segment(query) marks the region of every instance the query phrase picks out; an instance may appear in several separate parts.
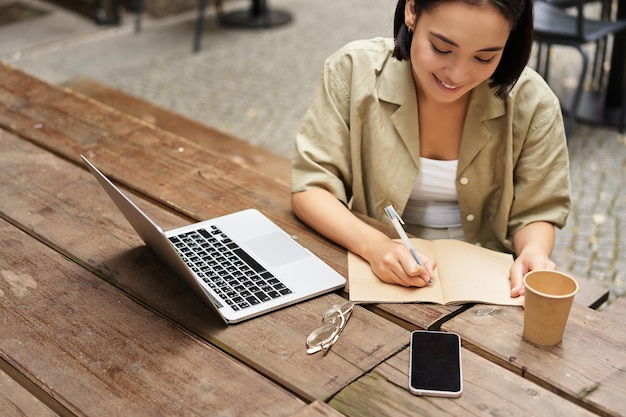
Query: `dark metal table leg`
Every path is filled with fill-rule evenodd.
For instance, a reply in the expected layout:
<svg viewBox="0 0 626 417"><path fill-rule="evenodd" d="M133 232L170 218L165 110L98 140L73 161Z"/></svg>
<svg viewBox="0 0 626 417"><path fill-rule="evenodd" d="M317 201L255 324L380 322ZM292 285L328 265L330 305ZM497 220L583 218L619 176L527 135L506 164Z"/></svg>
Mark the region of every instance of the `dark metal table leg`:
<svg viewBox="0 0 626 417"><path fill-rule="evenodd" d="M198 0L198 14L196 24L194 37L193 48L192 47L193 52L198 52L200 49L200 44L203 28L204 17L206 5L206 0Z"/></svg>
<svg viewBox="0 0 626 417"><path fill-rule="evenodd" d="M220 16L220 23L226 26L238 28L267 28L282 25L290 22L292 18L290 14L282 11L270 10L267 4L267 0L253 0L250 10L243 10L226 13Z"/></svg>
<svg viewBox="0 0 626 417"><path fill-rule="evenodd" d="M143 11L143 0L135 0L135 32L138 33L141 31L141 22Z"/></svg>

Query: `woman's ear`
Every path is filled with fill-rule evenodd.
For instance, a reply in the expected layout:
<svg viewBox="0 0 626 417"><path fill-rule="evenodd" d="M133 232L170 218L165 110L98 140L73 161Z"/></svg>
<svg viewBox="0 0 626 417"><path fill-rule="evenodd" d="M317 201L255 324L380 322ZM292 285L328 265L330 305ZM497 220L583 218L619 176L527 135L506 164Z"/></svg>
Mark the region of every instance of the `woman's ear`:
<svg viewBox="0 0 626 417"><path fill-rule="evenodd" d="M404 13L405 15L405 24L412 32L415 28L416 22L417 19L415 11L415 0L406 0Z"/></svg>

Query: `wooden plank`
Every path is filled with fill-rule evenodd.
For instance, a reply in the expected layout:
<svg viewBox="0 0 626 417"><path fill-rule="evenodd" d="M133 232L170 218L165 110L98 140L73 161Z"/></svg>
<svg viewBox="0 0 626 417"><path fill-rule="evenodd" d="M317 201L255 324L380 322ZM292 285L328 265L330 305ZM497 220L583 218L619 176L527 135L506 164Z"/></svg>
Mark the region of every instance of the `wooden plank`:
<svg viewBox="0 0 626 417"><path fill-rule="evenodd" d="M626 323L626 298L622 297L623 298L618 298L612 301L607 307L602 310L602 313L607 316L622 323Z"/></svg>
<svg viewBox="0 0 626 417"><path fill-rule="evenodd" d="M383 318L358 306L339 341L326 356L305 354L305 341L308 334L320 325L323 312L344 298L330 294L233 326L226 326L217 315L168 270L157 259L143 244L100 187L90 173L10 134L5 133L0 136L0 191L7 198L0 199L0 214L17 225L91 270L160 313L168 317L306 399L326 399L363 373L404 347L408 342L408 331L390 324ZM158 206L136 200L160 224L166 227L181 222L181 218Z"/></svg>
<svg viewBox="0 0 626 417"><path fill-rule="evenodd" d="M0 407L3 417L20 417L27 416L50 417L55 417L59 415L53 411L36 397L14 380L6 373L0 369ZM0 365L1 369L4 366Z"/></svg>
<svg viewBox="0 0 626 417"><path fill-rule="evenodd" d="M159 128L186 138L245 166L288 185L290 180L290 173L291 161L287 158L264 149L250 144L242 140L218 131L208 126L150 103L146 101L86 77L77 77L66 81L61 85L69 89L82 94L125 113L135 116Z"/></svg>
<svg viewBox="0 0 626 417"><path fill-rule="evenodd" d="M594 414L523 378L465 349L462 350L464 389L461 397L455 399L431 397L423 397L412 395L408 390L409 350L405 349L376 368L369 374L352 383L331 400L330 405L334 407L347 416L359 416L396 417L421 415L446 416L497 416L501 415L526 417L531 415L536 417L571 416L593 416Z"/></svg>
<svg viewBox="0 0 626 417"><path fill-rule="evenodd" d="M523 309L511 307L475 306L448 321L442 325L442 330L460 333L465 347L513 371L575 403L600 415L607 416L626 415L626 349L626 328L619 322L613 320L599 312L574 303L562 343L552 347L537 347L522 340L523 322Z"/></svg>
<svg viewBox="0 0 626 417"><path fill-rule="evenodd" d="M225 354L193 336L132 300L120 291L5 221L0 219L0 314L3 322L0 328L0 354L4 362L35 384L47 397L40 399L45 403L51 401L63 407L63 414L82 416L242 415L291 415L305 405L302 401Z"/></svg>

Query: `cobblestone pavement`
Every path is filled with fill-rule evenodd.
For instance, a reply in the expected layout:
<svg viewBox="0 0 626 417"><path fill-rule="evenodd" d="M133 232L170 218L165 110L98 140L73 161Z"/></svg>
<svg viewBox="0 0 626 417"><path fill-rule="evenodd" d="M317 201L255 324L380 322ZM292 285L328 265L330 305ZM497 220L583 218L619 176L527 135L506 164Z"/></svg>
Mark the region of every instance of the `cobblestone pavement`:
<svg viewBox="0 0 626 417"><path fill-rule="evenodd" d="M193 11L162 19L145 18L143 30L138 34L133 33L133 19L128 16L120 27L100 27L53 7L49 16L0 28L0 58L35 75L53 82L60 82L78 75L90 77L280 154L289 156L297 128L312 96L324 58L350 40L391 34L395 0L272 0L269 7L289 11L294 19L290 24L266 30L233 30L217 25L213 9L208 11L200 53L191 53L195 15ZM626 193L622 184L626 178L626 141L614 128L594 127L578 124L569 139L571 162L573 206L567 226L557 234L557 244L553 256L560 268L598 281L611 290L611 300L624 294L626 275ZM550 83L560 97L570 89L580 67L580 59L574 51L554 47ZM250 7L246 0L230 0L225 3L226 11ZM41 31L40 41L19 42L19 39L33 38L33 30ZM45 7L52 6L32 0L23 0Z"/></svg>

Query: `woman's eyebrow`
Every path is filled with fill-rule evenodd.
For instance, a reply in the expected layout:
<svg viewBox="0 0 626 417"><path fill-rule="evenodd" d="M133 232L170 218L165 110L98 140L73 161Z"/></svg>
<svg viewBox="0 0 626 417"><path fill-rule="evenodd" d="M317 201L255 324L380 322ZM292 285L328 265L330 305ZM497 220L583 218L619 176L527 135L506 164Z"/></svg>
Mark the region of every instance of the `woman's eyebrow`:
<svg viewBox="0 0 626 417"><path fill-rule="evenodd" d="M456 47L460 46L457 43L449 39L443 35L438 33L432 32L432 30L429 34L452 46ZM501 51L505 48L502 46L492 46L494 47L489 47L481 49L475 52L494 52Z"/></svg>

